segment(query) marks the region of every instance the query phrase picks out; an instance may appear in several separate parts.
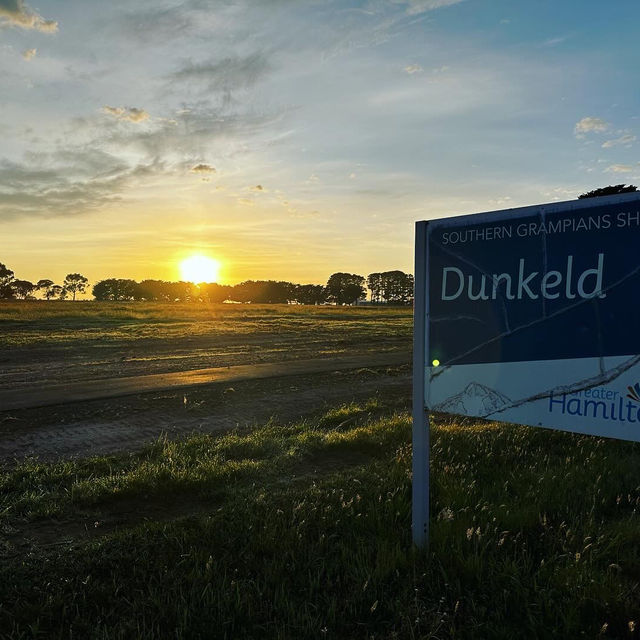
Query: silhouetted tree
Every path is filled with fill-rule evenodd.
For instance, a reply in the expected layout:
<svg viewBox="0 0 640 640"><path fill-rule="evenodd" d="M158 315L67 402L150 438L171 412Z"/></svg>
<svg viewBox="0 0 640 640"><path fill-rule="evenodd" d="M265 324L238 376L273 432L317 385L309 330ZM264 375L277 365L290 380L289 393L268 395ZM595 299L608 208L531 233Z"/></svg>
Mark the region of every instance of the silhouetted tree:
<svg viewBox="0 0 640 640"><path fill-rule="evenodd" d="M54 284L46 291L45 296L48 300L57 297L61 300L65 300L67 293L63 287L59 285Z"/></svg>
<svg viewBox="0 0 640 640"><path fill-rule="evenodd" d="M139 283L141 299L149 301L169 301L169 296L170 292L168 290L167 283L163 281L147 279Z"/></svg>
<svg viewBox="0 0 640 640"><path fill-rule="evenodd" d="M352 304L365 296L364 284L365 280L361 275L339 272L331 275L326 285L327 299L338 304Z"/></svg>
<svg viewBox="0 0 640 640"><path fill-rule="evenodd" d="M307 284L305 285L294 285L293 294L293 299L300 304L313 305L321 304L326 301L326 291L324 286L311 284Z"/></svg>
<svg viewBox="0 0 640 640"><path fill-rule="evenodd" d="M49 279L39 279L35 286L38 291L42 292L43 295L46 299L46 293L49 288L54 285L53 281Z"/></svg>
<svg viewBox="0 0 640 640"><path fill-rule="evenodd" d="M382 302L382 273L373 273L368 275L367 280L367 286L371 292L371 298L372 302Z"/></svg>
<svg viewBox="0 0 640 640"><path fill-rule="evenodd" d="M10 285L13 290L15 297L19 299L26 299L36 288L34 284L30 282L25 280L15 279Z"/></svg>
<svg viewBox="0 0 640 640"><path fill-rule="evenodd" d="M413 292L414 280L412 275L398 270L369 274L367 281L368 286L371 291L371 297L373 302L385 302L391 304L408 304L413 298Z"/></svg>
<svg viewBox="0 0 640 640"><path fill-rule="evenodd" d="M214 283L204 283L199 286L199 296L202 301L213 303L222 303L229 299L231 292L231 287Z"/></svg>
<svg viewBox="0 0 640 640"><path fill-rule="evenodd" d="M78 273L69 273L66 277L63 283L63 289L67 292L72 294L72 299L75 300L77 293L84 293L88 282L87 278Z"/></svg>
<svg viewBox="0 0 640 640"><path fill-rule="evenodd" d="M198 297L198 286L190 282L181 281L177 282L169 282L165 283L168 297L170 301L182 302L197 301Z"/></svg>
<svg viewBox="0 0 640 640"><path fill-rule="evenodd" d="M270 304L277 303L287 303L294 299L294 285L288 282L280 281L255 281L249 280L240 283L232 287L229 298L237 302Z"/></svg>
<svg viewBox="0 0 640 640"><path fill-rule="evenodd" d="M12 299L14 296L14 292L11 285L14 279L14 272L8 268L2 263L0 263L0 299Z"/></svg>
<svg viewBox="0 0 640 640"><path fill-rule="evenodd" d="M578 196L578 199L583 199L611 195L634 192L637 192L637 187L633 185L625 186L623 183L618 185L612 185L587 192Z"/></svg>
<svg viewBox="0 0 640 640"><path fill-rule="evenodd" d="M113 278L100 281L94 285L92 292L93 296L97 300L126 301L141 299L140 285L136 281L129 279L117 279Z"/></svg>

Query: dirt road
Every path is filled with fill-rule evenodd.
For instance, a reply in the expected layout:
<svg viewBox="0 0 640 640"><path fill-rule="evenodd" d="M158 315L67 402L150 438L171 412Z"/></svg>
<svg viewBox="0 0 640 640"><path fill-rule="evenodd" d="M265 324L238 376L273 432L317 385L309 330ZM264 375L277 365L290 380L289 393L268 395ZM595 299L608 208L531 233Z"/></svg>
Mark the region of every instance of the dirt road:
<svg viewBox="0 0 640 640"><path fill-rule="evenodd" d="M168 373L78 381L57 384L38 382L14 387L8 390L0 390L0 411L39 407L68 403L133 395L145 392L191 387L197 385L224 382L232 383L243 380L312 374L322 372L370 367L393 366L407 363L411 357L406 353L385 353L376 355L369 354L362 356L343 356L330 358L229 366Z"/></svg>
<svg viewBox="0 0 640 640"><path fill-rule="evenodd" d="M402 409L409 405L411 370L408 364L394 365L387 355L386 366L377 366L369 358L364 368L361 360L313 361L314 371L305 370L305 362L282 363L276 368L235 367L207 373L197 372L185 377L142 376L145 380L136 388L129 380L124 387L125 395L115 396L117 384L111 387L108 398L98 395L102 387L109 388L102 379L97 386L89 384L81 391L88 395L79 402L79 390L74 401L64 403L59 395L57 404L0 411L0 465L6 466L30 456L52 460L136 450L163 435L174 439L198 432L208 433L252 426L273 419L286 422L312 417L341 404L381 396L392 398ZM53 402L56 389L50 389L44 395ZM89 393L99 396L89 400ZM396 355L392 360L403 360Z"/></svg>

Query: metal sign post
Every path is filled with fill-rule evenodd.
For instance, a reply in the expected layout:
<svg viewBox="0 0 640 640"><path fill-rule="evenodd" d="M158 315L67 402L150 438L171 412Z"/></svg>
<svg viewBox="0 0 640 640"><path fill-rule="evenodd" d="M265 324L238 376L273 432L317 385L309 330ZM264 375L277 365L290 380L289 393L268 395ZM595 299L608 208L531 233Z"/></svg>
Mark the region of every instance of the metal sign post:
<svg viewBox="0 0 640 640"><path fill-rule="evenodd" d="M412 439L413 443L412 460L412 523L413 541L415 545L422 548L428 544L429 531L430 453L429 420L425 395L425 371L428 335L427 308L427 280L426 276L427 256L427 223L419 221L416 225L415 258L414 329L413 368L413 424Z"/></svg>

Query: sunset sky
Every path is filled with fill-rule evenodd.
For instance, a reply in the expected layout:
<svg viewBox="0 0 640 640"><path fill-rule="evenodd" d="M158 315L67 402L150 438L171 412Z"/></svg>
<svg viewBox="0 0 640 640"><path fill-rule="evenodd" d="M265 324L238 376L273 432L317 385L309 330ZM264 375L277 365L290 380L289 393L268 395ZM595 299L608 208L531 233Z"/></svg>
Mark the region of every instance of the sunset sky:
<svg viewBox="0 0 640 640"><path fill-rule="evenodd" d="M347 1L261 0L192 1L0 0L0 259L22 279L50 278L60 282L68 272L81 272L93 283L106 277L179 279L178 262L193 254L205 254L222 262L221 281L231 284L248 278L324 283L333 271L368 272L392 269L412 270L413 223L417 220L573 198L584 191L609 184L640 183L640 115L638 23L640 8L637 0L599 1L427 0Z"/></svg>

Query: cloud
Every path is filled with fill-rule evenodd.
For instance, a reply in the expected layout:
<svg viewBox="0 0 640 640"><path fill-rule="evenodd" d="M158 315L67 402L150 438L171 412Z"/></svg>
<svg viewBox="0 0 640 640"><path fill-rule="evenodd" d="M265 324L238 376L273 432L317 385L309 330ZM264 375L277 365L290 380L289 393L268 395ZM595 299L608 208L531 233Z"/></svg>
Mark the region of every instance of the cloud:
<svg viewBox="0 0 640 640"><path fill-rule="evenodd" d="M566 41L568 36L561 36L559 37L552 38L545 40L542 44L542 46L547 47L553 47Z"/></svg>
<svg viewBox="0 0 640 640"><path fill-rule="evenodd" d="M407 74L411 74L420 73L424 70L423 69L419 64L412 64L405 67L404 70Z"/></svg>
<svg viewBox="0 0 640 640"><path fill-rule="evenodd" d="M603 148L609 148L618 145L629 145L637 139L635 135L625 134L618 138L605 141L602 145Z"/></svg>
<svg viewBox="0 0 640 640"><path fill-rule="evenodd" d="M606 168L604 172L615 173L628 173L633 171L633 167L628 165L620 164L613 164Z"/></svg>
<svg viewBox="0 0 640 640"><path fill-rule="evenodd" d="M32 155L27 163L17 163L0 160L0 219L15 219L23 217L40 218L60 217L85 214L100 208L104 205L122 199L122 193L129 188L158 175L167 173L167 169L163 163L156 160L149 163L140 163L132 166L103 151L80 149L62 149L52 154Z"/></svg>
<svg viewBox="0 0 640 640"><path fill-rule="evenodd" d="M190 82L201 83L206 91L217 90L230 91L234 89L251 87L270 69L270 65L265 55L261 53L255 53L244 57L228 57L219 61L214 61L199 63L188 62L176 71L170 74L168 78L172 83L179 82Z"/></svg>
<svg viewBox="0 0 640 640"><path fill-rule="evenodd" d="M398 4L407 5L407 14L414 15L423 13L444 7L458 4L464 0L393 0L394 4Z"/></svg>
<svg viewBox="0 0 640 640"><path fill-rule="evenodd" d="M37 53L37 49L35 48L30 48L32 49L25 50L22 54L23 58L28 61L32 60L36 55Z"/></svg>
<svg viewBox="0 0 640 640"><path fill-rule="evenodd" d="M0 0L0 27L5 26L17 27L30 30L35 30L46 33L55 33L58 29L58 22L51 20L46 20L36 12L26 5L24 0Z"/></svg>
<svg viewBox="0 0 640 640"><path fill-rule="evenodd" d="M194 173L204 174L215 173L216 169L212 166L204 163L200 163L192 167L190 171Z"/></svg>
<svg viewBox="0 0 640 640"><path fill-rule="evenodd" d="M106 105L102 108L103 112L113 116L121 120L126 120L131 122L138 123L148 119L150 114L143 109L131 107L114 107Z"/></svg>
<svg viewBox="0 0 640 640"><path fill-rule="evenodd" d="M601 118L593 117L585 117L576 123L574 130L574 134L578 137L582 137L587 133L601 133L607 131L610 125L610 124Z"/></svg>

